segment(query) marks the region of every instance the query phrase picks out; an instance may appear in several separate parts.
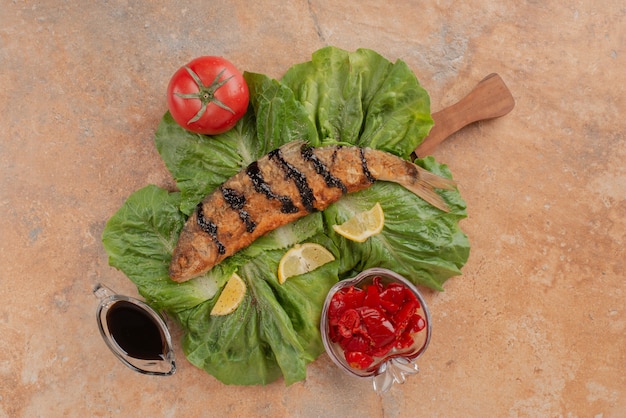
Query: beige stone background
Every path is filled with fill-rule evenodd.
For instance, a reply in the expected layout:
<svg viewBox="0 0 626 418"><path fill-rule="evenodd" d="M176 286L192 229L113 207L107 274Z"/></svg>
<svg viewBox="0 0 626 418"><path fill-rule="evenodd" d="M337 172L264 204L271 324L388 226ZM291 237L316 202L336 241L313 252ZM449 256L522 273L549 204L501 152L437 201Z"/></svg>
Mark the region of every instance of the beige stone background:
<svg viewBox="0 0 626 418"><path fill-rule="evenodd" d="M626 223L626 122L626 8L621 0L472 1L277 1L38 1L2 0L0 10L0 342L0 417L114 416L187 417L237 416L350 417L626 417L626 286L624 282ZM469 217L461 223L472 243L472 254L461 276L448 280L443 293L426 292L435 323L432 345L420 360L421 373L381 397L373 393L369 382L357 380L336 369L325 354L309 366L307 380L285 387L282 380L264 387L228 387L188 363L177 345L178 373L170 378L145 377L126 369L107 349L97 332L92 287L100 280L123 294L138 294L126 276L110 267L99 238L105 223L131 193L149 183L171 188L172 182L154 147L153 135L165 108L165 88L177 67L198 55L223 55L243 69L280 77L289 66L309 59L312 52L328 44L346 49L371 48L388 58L405 60L431 95L433 112L457 101L488 73L498 72L510 88L518 105L505 117L472 125L449 139L434 152L437 159L449 165L468 204Z"/></svg>

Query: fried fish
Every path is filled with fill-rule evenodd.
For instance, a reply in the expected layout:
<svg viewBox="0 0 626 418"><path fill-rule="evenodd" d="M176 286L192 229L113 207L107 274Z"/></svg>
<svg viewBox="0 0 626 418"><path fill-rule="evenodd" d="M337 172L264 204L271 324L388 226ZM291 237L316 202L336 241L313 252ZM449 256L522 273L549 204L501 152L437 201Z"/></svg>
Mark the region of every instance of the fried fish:
<svg viewBox="0 0 626 418"><path fill-rule="evenodd" d="M248 246L256 239L277 228L315 211L323 210L346 194L368 188L376 181L389 181L398 183L439 209L448 211L447 205L434 189L454 189L455 182L438 176L408 161L386 152L354 146L335 146L313 147L301 141L294 141L275 150L254 162L226 181L200 202L184 226L173 254L169 270L170 278L177 282L183 282L203 274L227 257Z"/></svg>

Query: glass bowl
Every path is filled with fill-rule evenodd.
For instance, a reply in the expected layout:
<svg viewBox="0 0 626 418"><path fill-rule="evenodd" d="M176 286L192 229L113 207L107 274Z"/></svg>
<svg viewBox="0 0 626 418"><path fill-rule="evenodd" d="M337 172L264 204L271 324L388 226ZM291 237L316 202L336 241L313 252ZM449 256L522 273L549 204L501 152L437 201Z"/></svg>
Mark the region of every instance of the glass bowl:
<svg viewBox="0 0 626 418"><path fill-rule="evenodd" d="M340 281L330 289L325 301L321 315L320 328L322 338L326 351L331 359L339 368L356 377L372 379L375 392L381 393L390 389L394 382L400 384L405 382L407 376L418 373L419 369L416 360L421 356L428 346L431 336L431 323L430 314L422 295L412 283L400 275L390 270L381 268L372 268L364 271L353 278ZM337 342L333 342L330 335L331 331L329 316L330 303L334 295L342 289L351 286L362 289L367 285L371 285L378 276L381 283L386 286L390 283L400 283L410 290L415 296L420 305L416 311L425 322L422 329L411 334L414 342L406 348L398 349L394 347L387 353L380 357L373 357L374 362L363 369L352 367L346 359L343 348Z"/></svg>

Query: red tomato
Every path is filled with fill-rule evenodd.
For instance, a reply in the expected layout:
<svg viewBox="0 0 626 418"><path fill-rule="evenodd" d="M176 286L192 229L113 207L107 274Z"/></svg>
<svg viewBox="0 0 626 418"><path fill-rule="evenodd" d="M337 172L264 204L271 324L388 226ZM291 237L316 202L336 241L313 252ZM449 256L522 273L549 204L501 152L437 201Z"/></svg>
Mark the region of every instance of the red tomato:
<svg viewBox="0 0 626 418"><path fill-rule="evenodd" d="M203 56L193 60L176 71L170 81L167 91L167 101L169 110L175 121L185 129L199 134L215 135L230 130L246 112L249 100L249 90L243 76L232 63L223 58L214 56Z"/></svg>

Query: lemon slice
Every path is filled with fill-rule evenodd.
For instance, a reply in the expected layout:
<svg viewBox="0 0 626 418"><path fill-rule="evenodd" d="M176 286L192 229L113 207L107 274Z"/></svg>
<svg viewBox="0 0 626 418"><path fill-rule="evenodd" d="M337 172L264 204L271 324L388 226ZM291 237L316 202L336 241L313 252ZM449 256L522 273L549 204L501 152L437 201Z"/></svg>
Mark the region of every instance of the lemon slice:
<svg viewBox="0 0 626 418"><path fill-rule="evenodd" d="M223 289L216 303L212 309L209 315L218 316L223 316L232 313L241 304L246 292L246 283L234 272Z"/></svg>
<svg viewBox="0 0 626 418"><path fill-rule="evenodd" d="M284 254L279 263L278 270L278 279L281 284L285 282L290 277L312 271L321 266L336 259L325 247L315 243L296 244Z"/></svg>
<svg viewBox="0 0 626 418"><path fill-rule="evenodd" d="M384 213L381 205L377 202L372 209L357 214L342 224L340 225L333 225L333 229L339 234L348 239L357 242L363 242L372 236L378 234L382 231L384 224Z"/></svg>

